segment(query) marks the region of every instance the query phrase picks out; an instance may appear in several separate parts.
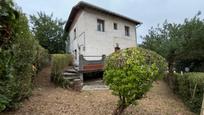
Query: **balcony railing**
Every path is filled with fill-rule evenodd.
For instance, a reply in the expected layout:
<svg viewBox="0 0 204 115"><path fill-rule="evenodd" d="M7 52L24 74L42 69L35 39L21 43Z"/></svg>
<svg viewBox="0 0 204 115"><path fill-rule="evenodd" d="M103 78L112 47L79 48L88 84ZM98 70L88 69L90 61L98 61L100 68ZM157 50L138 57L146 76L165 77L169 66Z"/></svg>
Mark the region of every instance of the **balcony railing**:
<svg viewBox="0 0 204 115"><path fill-rule="evenodd" d="M105 55L99 56L86 56L80 55L79 58L79 72L86 73L93 72L104 71L104 62L106 57ZM83 57L101 57L101 59L99 60L87 60Z"/></svg>

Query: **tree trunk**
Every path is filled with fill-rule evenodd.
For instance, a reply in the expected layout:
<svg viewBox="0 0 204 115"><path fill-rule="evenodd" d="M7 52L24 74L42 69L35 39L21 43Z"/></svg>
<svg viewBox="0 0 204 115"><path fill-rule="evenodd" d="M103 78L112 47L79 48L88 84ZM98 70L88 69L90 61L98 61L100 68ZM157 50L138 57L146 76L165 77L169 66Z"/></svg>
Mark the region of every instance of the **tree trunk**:
<svg viewBox="0 0 204 115"><path fill-rule="evenodd" d="M167 76L167 82L171 89L174 89L174 76L173 78L174 71L173 73L174 62L172 58L168 61L168 66L169 72Z"/></svg>
<svg viewBox="0 0 204 115"><path fill-rule="evenodd" d="M168 65L170 75L171 74L173 74L174 63L176 58L175 49L172 49L173 50L169 52L171 53L167 56Z"/></svg>
<svg viewBox="0 0 204 115"><path fill-rule="evenodd" d="M126 106L123 104L122 104L118 106L114 111L112 115L122 115L127 106Z"/></svg>
<svg viewBox="0 0 204 115"><path fill-rule="evenodd" d="M168 63L169 73L170 75L173 74L173 61L169 61Z"/></svg>

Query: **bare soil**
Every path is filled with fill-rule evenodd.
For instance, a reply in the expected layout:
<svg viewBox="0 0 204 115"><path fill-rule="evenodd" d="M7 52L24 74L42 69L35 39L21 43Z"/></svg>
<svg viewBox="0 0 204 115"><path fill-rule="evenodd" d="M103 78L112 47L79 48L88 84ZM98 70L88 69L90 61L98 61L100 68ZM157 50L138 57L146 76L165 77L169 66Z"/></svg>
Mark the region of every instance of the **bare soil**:
<svg viewBox="0 0 204 115"><path fill-rule="evenodd" d="M49 79L50 73L50 66L41 71L35 81L35 87L32 96L27 100L22 103L22 107L18 110L10 112L4 113L2 114L11 115L111 115L112 111L116 106L117 100L118 98L112 95L110 90L92 91L88 91L76 92L56 87L51 83ZM189 111L184 105L181 100L177 98L163 81L159 81L156 83L154 83L152 89L148 92L144 98L138 101L138 105L134 106L135 105L128 107L124 114L127 115L195 115Z"/></svg>

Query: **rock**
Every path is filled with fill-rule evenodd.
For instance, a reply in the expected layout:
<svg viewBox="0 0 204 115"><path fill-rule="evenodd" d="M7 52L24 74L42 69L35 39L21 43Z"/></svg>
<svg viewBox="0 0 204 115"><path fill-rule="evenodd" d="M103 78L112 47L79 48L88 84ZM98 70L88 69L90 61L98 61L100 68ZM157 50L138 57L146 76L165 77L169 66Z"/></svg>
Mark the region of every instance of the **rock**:
<svg viewBox="0 0 204 115"><path fill-rule="evenodd" d="M73 89L76 91L81 91L82 87L82 83L83 85L82 80L78 79L74 79L73 82Z"/></svg>

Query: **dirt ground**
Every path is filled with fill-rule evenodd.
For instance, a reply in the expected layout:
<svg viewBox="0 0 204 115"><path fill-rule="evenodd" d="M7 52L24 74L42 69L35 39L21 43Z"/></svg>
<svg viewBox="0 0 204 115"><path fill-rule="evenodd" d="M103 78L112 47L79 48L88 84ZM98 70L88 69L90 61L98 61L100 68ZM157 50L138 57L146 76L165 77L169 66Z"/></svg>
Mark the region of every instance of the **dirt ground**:
<svg viewBox="0 0 204 115"><path fill-rule="evenodd" d="M117 97L113 96L109 90L95 91L88 91L76 92L65 89L55 87L52 83L49 82L50 69L49 67L42 70L35 81L35 88L31 97L27 100L22 103L22 107L18 110L12 112L2 113L8 115L110 115L115 107L117 102ZM171 91L163 81L159 81L154 84L152 88L146 95L143 99L139 100L137 106L129 106L125 112L125 115L193 115L184 105Z"/></svg>

